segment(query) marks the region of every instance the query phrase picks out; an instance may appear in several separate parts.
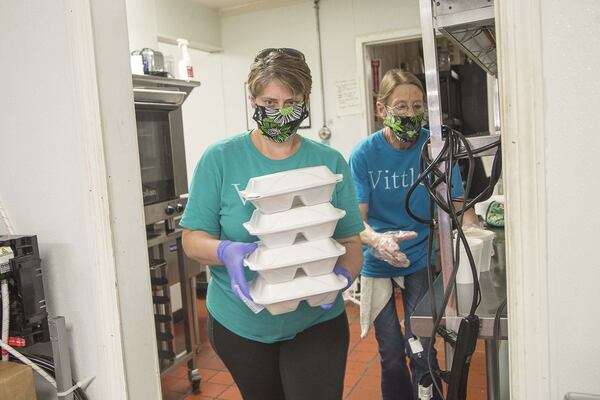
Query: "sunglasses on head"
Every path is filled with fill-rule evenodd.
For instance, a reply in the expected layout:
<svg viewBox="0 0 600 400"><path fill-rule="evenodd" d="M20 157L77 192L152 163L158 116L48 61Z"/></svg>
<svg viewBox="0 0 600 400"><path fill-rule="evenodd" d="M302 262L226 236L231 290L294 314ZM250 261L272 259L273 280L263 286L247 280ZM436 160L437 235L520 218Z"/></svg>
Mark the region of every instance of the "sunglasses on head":
<svg viewBox="0 0 600 400"><path fill-rule="evenodd" d="M304 54L296 49L288 48L267 48L259 52L255 58L255 62L266 57L273 52L277 52L301 59L301 60L305 60Z"/></svg>

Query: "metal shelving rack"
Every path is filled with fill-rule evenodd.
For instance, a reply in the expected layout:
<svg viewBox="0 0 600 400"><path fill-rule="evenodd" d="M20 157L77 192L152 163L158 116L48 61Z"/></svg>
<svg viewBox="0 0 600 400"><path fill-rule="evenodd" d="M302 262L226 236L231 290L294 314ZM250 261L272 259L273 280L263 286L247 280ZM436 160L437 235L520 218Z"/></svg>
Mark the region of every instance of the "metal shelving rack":
<svg viewBox="0 0 600 400"><path fill-rule="evenodd" d="M419 0L428 108L429 125L431 141L430 150L432 158L436 157L443 148L442 129L442 113L441 109L437 49L435 38L438 31L453 42L472 60L493 76L497 76L497 67L493 0ZM482 302L477 312L482 324L479 337L486 341L486 357L488 373L488 400L499 400L496 389L499 383L495 381L492 371L495 366L493 336L490 332L495 310L506 294L505 266L503 258L495 267L504 275L500 277L490 273L483 273L480 281L482 289ZM449 286L453 268L452 224L449 215L438 208L437 216L442 269L440 278L436 280L433 290L434 297L441 305L441 297ZM460 321L465 314L463 298L472 296L467 292L473 288L461 287L453 289L443 318L446 328L457 332ZM432 322L430 296L425 296L411 317L413 333L424 336L429 336L433 327ZM501 139L498 134L467 138L474 148ZM507 318L505 314L500 320L500 338L507 339ZM453 352L451 346L446 345L446 368L451 367ZM437 189L443 199L447 189L445 184L440 184ZM496 133L499 133L499 121L496 117ZM498 102L496 96L495 107L497 112ZM488 152L482 155L495 154Z"/></svg>

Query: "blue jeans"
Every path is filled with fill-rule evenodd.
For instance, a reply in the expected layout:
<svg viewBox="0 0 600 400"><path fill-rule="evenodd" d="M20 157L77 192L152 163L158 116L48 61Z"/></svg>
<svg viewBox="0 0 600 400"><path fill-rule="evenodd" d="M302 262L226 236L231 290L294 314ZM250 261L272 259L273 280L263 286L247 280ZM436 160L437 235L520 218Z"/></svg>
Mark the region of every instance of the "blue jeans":
<svg viewBox="0 0 600 400"><path fill-rule="evenodd" d="M427 293L428 287L427 268L405 276L404 281L405 288L402 292L405 320L405 334L402 333L396 309L395 298L394 294L374 321L376 337L378 343L382 369L381 376L381 384L383 400L418 400L418 383L422 376L428 373L427 354L431 339L427 337L419 337L424 350L420 355L412 354L408 341L412 336L410 324L410 318L421 298ZM432 370L438 369L437 355L435 349L431 355ZM434 390L434 399L438 400L442 398L438 392ZM410 358L410 374L406 363L407 353ZM411 383L411 374L413 378Z"/></svg>

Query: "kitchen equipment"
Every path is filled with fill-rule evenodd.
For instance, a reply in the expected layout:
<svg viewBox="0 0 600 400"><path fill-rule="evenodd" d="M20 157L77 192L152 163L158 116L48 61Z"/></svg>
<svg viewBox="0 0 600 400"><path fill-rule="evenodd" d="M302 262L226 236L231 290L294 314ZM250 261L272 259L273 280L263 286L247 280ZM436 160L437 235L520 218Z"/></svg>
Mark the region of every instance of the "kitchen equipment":
<svg viewBox="0 0 600 400"><path fill-rule="evenodd" d="M161 76L165 76L164 63L164 59L163 55L160 51L154 50L150 48L143 48L139 53L142 57L144 68L144 74L157 75ZM131 54L137 54L135 51Z"/></svg>
<svg viewBox="0 0 600 400"><path fill-rule="evenodd" d="M274 248L292 245L299 234L303 235L305 239L312 241L332 237L338 220L344 217L346 214L345 210L336 209L329 203L318 204L318 205L299 207L274 214L263 214L257 210L254 211L250 221L243 224L250 234L258 237L267 248Z"/></svg>
<svg viewBox="0 0 600 400"><path fill-rule="evenodd" d="M260 275L256 277L250 286L250 293L255 302L264 306L273 315L282 314L296 310L300 302L306 300L310 306L315 307L324 304L333 303L338 295L340 290L345 287L347 283L347 279L334 273L314 277L306 276L301 276L297 277L291 281L273 284L269 283Z"/></svg>
<svg viewBox="0 0 600 400"><path fill-rule="evenodd" d="M329 202L336 184L344 179L342 174L333 174L325 165L313 167L303 168L266 175L250 179L245 190L239 192L243 197L251 202L261 213L268 214L289 210L295 205L314 205Z"/></svg>
<svg viewBox="0 0 600 400"><path fill-rule="evenodd" d="M257 272L264 278L267 283L279 283L291 280L295 277L299 270L309 276L317 276L331 273L339 256L346 253L346 248L333 239L329 238L310 242L307 241L298 243L291 246L270 249L260 243L258 248L244 260L244 264L252 270Z"/></svg>
<svg viewBox="0 0 600 400"><path fill-rule="evenodd" d="M188 376L195 391L198 387L200 380L194 357L199 345L199 334L195 296L197 277L205 267L188 258L184 253L181 242L182 232L179 222L187 203L187 192L188 188L181 106L189 94L200 83L146 75L133 75L133 84L141 178L150 275L160 371L164 374L184 363L188 365Z"/></svg>

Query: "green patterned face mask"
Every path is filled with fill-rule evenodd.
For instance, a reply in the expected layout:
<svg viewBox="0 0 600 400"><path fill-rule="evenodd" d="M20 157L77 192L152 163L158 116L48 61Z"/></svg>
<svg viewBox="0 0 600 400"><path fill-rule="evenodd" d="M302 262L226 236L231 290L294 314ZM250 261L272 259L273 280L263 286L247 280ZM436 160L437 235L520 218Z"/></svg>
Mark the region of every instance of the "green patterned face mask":
<svg viewBox="0 0 600 400"><path fill-rule="evenodd" d="M257 123L259 129L264 136L275 142L280 143L285 142L295 134L303 120L309 115L309 113L304 103L301 104L288 106L280 109L266 107L257 105L254 113L253 118Z"/></svg>
<svg viewBox="0 0 600 400"><path fill-rule="evenodd" d="M383 124L391 129L394 134L401 142L408 143L413 143L417 141L423 124L424 118L424 114L418 114L414 116L403 116L393 115L388 109L387 116L384 121Z"/></svg>

